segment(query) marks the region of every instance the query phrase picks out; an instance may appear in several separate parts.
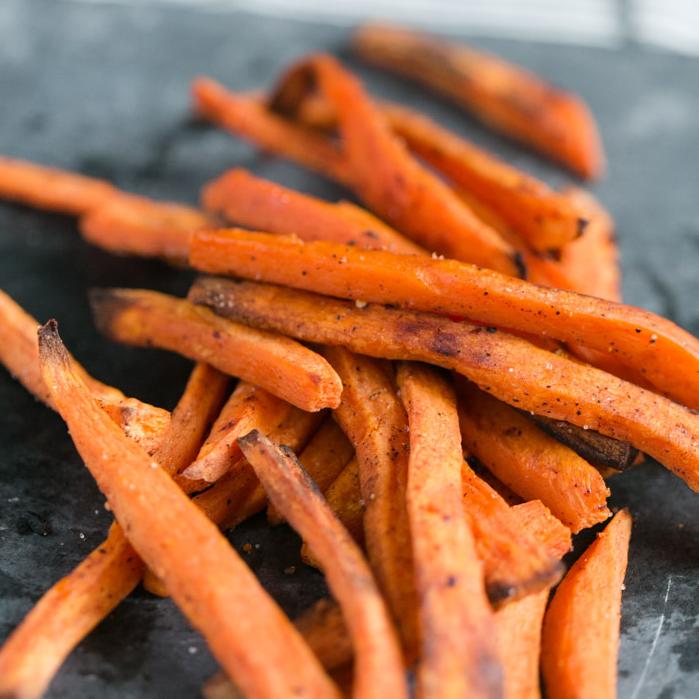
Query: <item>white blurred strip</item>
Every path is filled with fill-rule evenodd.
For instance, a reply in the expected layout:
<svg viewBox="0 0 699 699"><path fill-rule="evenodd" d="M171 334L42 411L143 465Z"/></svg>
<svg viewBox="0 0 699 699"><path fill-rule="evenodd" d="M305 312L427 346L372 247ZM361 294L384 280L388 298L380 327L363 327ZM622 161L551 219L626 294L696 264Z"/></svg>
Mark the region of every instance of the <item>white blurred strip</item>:
<svg viewBox="0 0 699 699"><path fill-rule="evenodd" d="M686 53L699 55L699 2L695 0L635 0L632 11L631 20L634 32L639 41Z"/></svg>
<svg viewBox="0 0 699 699"><path fill-rule="evenodd" d="M345 26L370 19L385 20L448 32L522 39L612 47L619 45L622 39L615 0L331 0L150 0L166 4L176 4L212 10L239 10L284 19L299 19ZM76 0L80 2L104 2L111 4L143 5L145 0Z"/></svg>

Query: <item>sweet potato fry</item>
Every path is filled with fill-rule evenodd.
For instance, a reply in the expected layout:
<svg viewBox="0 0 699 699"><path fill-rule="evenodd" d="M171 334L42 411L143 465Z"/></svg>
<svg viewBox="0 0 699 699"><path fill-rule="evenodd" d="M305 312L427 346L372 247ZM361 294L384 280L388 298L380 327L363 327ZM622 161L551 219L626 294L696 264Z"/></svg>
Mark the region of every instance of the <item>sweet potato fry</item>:
<svg viewBox="0 0 699 699"><path fill-rule="evenodd" d="M243 325L224 321L211 313L195 307L187 301L151 291L140 290L113 289L109 290L93 290L89 296L98 328L111 339L139 346L155 346L176 351L196 361L206 361L221 371L248 381L305 410L314 411L327 407L334 407L339 403L341 384L338 377L320 356L288 338L253 330Z"/></svg>
<svg viewBox="0 0 699 699"><path fill-rule="evenodd" d="M183 478L194 480L202 479L207 482L214 482L224 475L241 454L236 439L254 429L260 429L267 433L276 427L293 408L290 404L259 388L245 382L239 382L220 414L196 458L182 473Z"/></svg>
<svg viewBox="0 0 699 699"><path fill-rule="evenodd" d="M0 290L0 363L35 397L53 408L50 394L44 383L39 366L37 338L38 322L21 308L9 295ZM72 368L88 386L105 411L126 433L151 454L158 446L163 433L171 420L167 411L132 398L127 398L122 392L91 377L71 355Z"/></svg>
<svg viewBox="0 0 699 699"><path fill-rule="evenodd" d="M107 200L118 192L113 186L102 180L24 161L0 156L0 198L47 210L74 215L82 214Z"/></svg>
<svg viewBox="0 0 699 699"><path fill-rule="evenodd" d="M187 262L190 235L196 229L213 225L214 219L191 207L169 202L159 202L144 197L122 194L110 198L87 212L79 220L80 230L84 238L93 244L115 254L165 258L179 264Z"/></svg>
<svg viewBox="0 0 699 699"><path fill-rule="evenodd" d="M247 461L241 457L228 473L207 490L195 496L194 501L207 516L212 521L222 528L231 528L263 509L266 502L265 492ZM323 418L323 413L310 413L294 408L287 416L268 436L273 442L284 445L297 452L303 449Z"/></svg>
<svg viewBox="0 0 699 699"><path fill-rule="evenodd" d="M341 606L354 647L355 665L353 696L382 699L388 696L407 699L408 692L398 638L387 609L367 563L358 547L333 514L314 483L305 472L292 452L278 448L256 430L238 440L242 451L254 469L269 498L304 539L322 563L330 590Z"/></svg>
<svg viewBox="0 0 699 699"><path fill-rule="evenodd" d="M604 170L604 153L595 122L586 105L578 96L558 89L538 76L500 58L463 46L417 32L390 26L369 24L359 28L354 37L354 48L362 58L381 67L400 73L425 85L452 100L488 125L504 134L528 145L586 178L597 178Z"/></svg>
<svg viewBox="0 0 699 699"><path fill-rule="evenodd" d="M626 570L632 521L628 510L621 510L570 570L557 589L545 616L542 638L541 664L547 695L553 699L565 699L581 697L593 697L600 699L613 699L616 695L616 676L623 583Z"/></svg>
<svg viewBox="0 0 699 699"><path fill-rule="evenodd" d="M43 695L56 672L73 648L136 587L141 577L143 566L140 559L124 536L119 526L114 524L106 541L97 548L74 570L50 589L39 601L5 642L0 651L0 696L27 699L37 699Z"/></svg>
<svg viewBox="0 0 699 699"><path fill-rule="evenodd" d="M418 693L424 699L435 697L502 697L502 673L496 647L493 615L485 592L482 564L478 558L470 524L463 515L461 471L463 461L456 398L450 385L432 369L417 364L403 363L398 368L397 379L402 401L408 416L410 439L407 498L417 591L420 602L421 658L418 667Z"/></svg>
<svg viewBox="0 0 699 699"><path fill-rule="evenodd" d="M333 513L360 546L364 546L364 503L361 496L360 474L358 461L354 456L335 479L323 493L328 504ZM301 548L301 557L305 563L320 569L322 565L304 541Z"/></svg>
<svg viewBox="0 0 699 699"><path fill-rule="evenodd" d="M335 418L355 448L359 468L361 495L364 502L364 532L369 561L391 609L402 639L406 655L411 657L418 643L416 590L414 584L409 526L406 502L408 451L407 417L394 388L392 378L384 365L372 359L355 355L341 347L327 347L324 354L341 377L344 389L341 402L334 412Z"/></svg>
<svg viewBox="0 0 699 699"><path fill-rule="evenodd" d="M460 398L459 417L464 447L468 453L472 454L500 480L525 500L541 500L561 522L575 533L605 520L611 515L606 503L609 492L601 476L596 469L574 452L541 430L529 420L510 407L486 394L473 385L463 381L459 387Z"/></svg>
<svg viewBox="0 0 699 699"><path fill-rule="evenodd" d="M352 458L354 451L351 444L335 421L327 417L298 457L306 472L314 481L322 493L326 492ZM272 524L278 524L284 521L282 516L271 503L267 511L268 521Z"/></svg>
<svg viewBox="0 0 699 699"><path fill-rule="evenodd" d="M394 304L418 310L441 313L572 343L609 354L640 373L659 390L692 408L699 408L699 340L669 321L645 310L563 290L548 289L453 260L444 260L358 249L326 241L304 242L291 238L230 229L222 231L200 231L193 236L190 263L201 271L242 276L362 301Z"/></svg>
<svg viewBox="0 0 699 699"><path fill-rule="evenodd" d="M315 56L291 70L312 73L322 93L333 106L337 114L342 147L352 173L352 184L355 191L368 206L423 247L457 259L491 267L505 273L517 276L522 273L521 262L514 250L494 231L477 218L446 184L419 163L392 132L383 115L366 93L358 80L329 55Z"/></svg>
<svg viewBox="0 0 699 699"><path fill-rule="evenodd" d="M103 413L85 385L71 369L70 360L59 338L55 322L50 322L39 331L39 350L44 380L59 411L66 421L79 452L110 504L133 546L145 562L164 580L174 599L195 626L203 632L215 657L241 688L251 697L277 697L297 692L320 697L339 697L339 693L303 640L217 529L176 486L167 474L136 445L127 439L113 422ZM250 636L265 639L265 653L247 643Z"/></svg>
<svg viewBox="0 0 699 699"><path fill-rule="evenodd" d="M383 249L398 253L415 254L427 254L422 249L365 210L348 202L330 203L257 177L242 169L235 169L226 173L207 185L202 191L202 204L207 211L222 216L231 223L278 234L296 235L304 240L331 240L368 249Z"/></svg>
<svg viewBox="0 0 699 699"><path fill-rule="evenodd" d="M198 114L262 148L285 157L342 183L347 184L351 181L351 173L339 148L323 136L303 127L289 122L270 111L256 98L231 92L213 80L206 78L197 78L192 85L192 93L195 109Z"/></svg>
<svg viewBox="0 0 699 699"><path fill-rule="evenodd" d="M343 345L355 352L376 357L422 361L455 370L495 397L515 407L592 429L616 439L627 441L665 465L695 490L699 489L699 416L678 404L604 372L538 348L524 340L506 333L430 315L370 305L360 309L353 303L284 288L248 282L238 283L216 278L199 280L192 289L191 300L214 307L221 314L255 326L278 331L309 342Z"/></svg>

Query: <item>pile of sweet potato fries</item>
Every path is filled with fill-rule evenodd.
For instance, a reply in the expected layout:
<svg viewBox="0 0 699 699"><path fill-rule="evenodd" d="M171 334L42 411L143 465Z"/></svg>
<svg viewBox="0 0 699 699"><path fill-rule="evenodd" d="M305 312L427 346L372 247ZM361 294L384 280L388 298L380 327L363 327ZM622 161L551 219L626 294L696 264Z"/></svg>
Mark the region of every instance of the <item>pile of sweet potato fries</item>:
<svg viewBox="0 0 699 699"><path fill-rule="evenodd" d="M89 293L96 324L105 335L123 344L170 349L196 362L180 401L171 413L128 396L90 376L62 345L55 320L42 326L0 291L0 361L30 392L63 417L81 457L107 499L115 520L103 544L43 596L0 649L0 697L41 697L66 657L140 582L152 593L171 597L205 638L224 672L204 687L206 697L301 697L527 699L541 697L540 671L548 698L615 697L621 599L631 527L630 513L619 510L565 575L562 557L571 550L571 535L609 520L606 479L648 454L699 491L699 341L663 317L621 303L618 258L612 219L587 191L554 190L409 108L377 99L332 55L311 55L290 68L270 93L240 94L202 77L192 87L195 112L264 150L313 169L349 188L364 205L322 201L234 168L203 188L200 209L125 193L105 181L0 157L1 198L76 216L84 239L116 254L156 257L203 272L184 299L142 289L95 289ZM401 29L368 25L356 32L352 45L362 58L432 87L493 127L590 178L604 167L594 120L581 100L498 58ZM331 594L291 622L220 533L266 508L271 525L285 521L303 537L303 559L323 571Z"/></svg>

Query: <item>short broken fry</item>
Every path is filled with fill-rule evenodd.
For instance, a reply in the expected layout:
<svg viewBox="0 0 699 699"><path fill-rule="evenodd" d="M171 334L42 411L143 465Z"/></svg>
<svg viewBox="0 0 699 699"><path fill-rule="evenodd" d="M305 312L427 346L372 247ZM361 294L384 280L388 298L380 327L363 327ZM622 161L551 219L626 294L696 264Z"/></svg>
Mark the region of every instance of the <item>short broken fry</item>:
<svg viewBox="0 0 699 699"><path fill-rule="evenodd" d="M271 393L305 410L314 411L327 407L335 407L339 402L341 384L336 374L322 357L289 338L255 330L241 324L227 322L185 300L148 290L103 289L91 291L90 298L96 323L103 333L114 340L139 346L158 347L178 352L196 361L205 361L225 373L235 376L267 390Z"/></svg>
<svg viewBox="0 0 699 699"><path fill-rule="evenodd" d="M575 699L585 697L600 699L614 699L616 692L622 592L627 563L632 521L628 510L621 510L572 567L556 590L545 616L542 638L541 666L547 694L551 699Z"/></svg>

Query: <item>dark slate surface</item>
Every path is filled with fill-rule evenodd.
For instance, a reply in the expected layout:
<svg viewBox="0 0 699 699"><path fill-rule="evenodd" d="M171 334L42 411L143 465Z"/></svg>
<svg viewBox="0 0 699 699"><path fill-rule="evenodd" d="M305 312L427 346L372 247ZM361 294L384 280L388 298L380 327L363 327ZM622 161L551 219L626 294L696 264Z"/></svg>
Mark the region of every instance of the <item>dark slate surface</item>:
<svg viewBox="0 0 699 699"><path fill-rule="evenodd" d="M336 187L292 166L263 157L220 132L189 122L188 81L198 73L208 73L235 87L248 88L268 83L286 61L312 48L343 52L344 32L339 29L246 16L161 7L121 7L33 0L4 0L0 5L0 153L28 158L110 178L121 187L150 195L195 203L199 186L231 165L242 165L286 184L332 198L342 194ZM628 47L618 51L500 41L479 42L585 95L600 121L610 160L609 176L595 190L617 218L626 274L625 291L629 301L667 314L697 334L699 328L697 261L699 257L699 100L697 60ZM100 542L110 522L102 498L74 452L60 418L32 400L8 375L0 373L0 634L4 638L42 592ZM624 600L620 668L621 699L678 699L699 694L699 597L699 500L681 482L651 463L613 481L614 505L629 505L636 519ZM182 293L190 277L152 262L113 258L81 242L73 220L3 204L0 208L0 285L40 319L58 317L66 343L96 376L146 400L171 408L182 389L189 363L168 354L114 346L97 335L88 314L85 291L92 285L144 286ZM51 688L50 697L191 697L216 666L204 645L170 603L139 592L126 602L71 656ZM291 577L283 569L298 562L294 535L283 528L270 532L260 519L241 528L233 537L235 544L260 543L248 557L265 584L290 613L296 613L321 592L320 576L302 567ZM421 107L470 137L555 183L566 180L558 171L464 119L458 112L399 80L362 70L374 89Z"/></svg>

